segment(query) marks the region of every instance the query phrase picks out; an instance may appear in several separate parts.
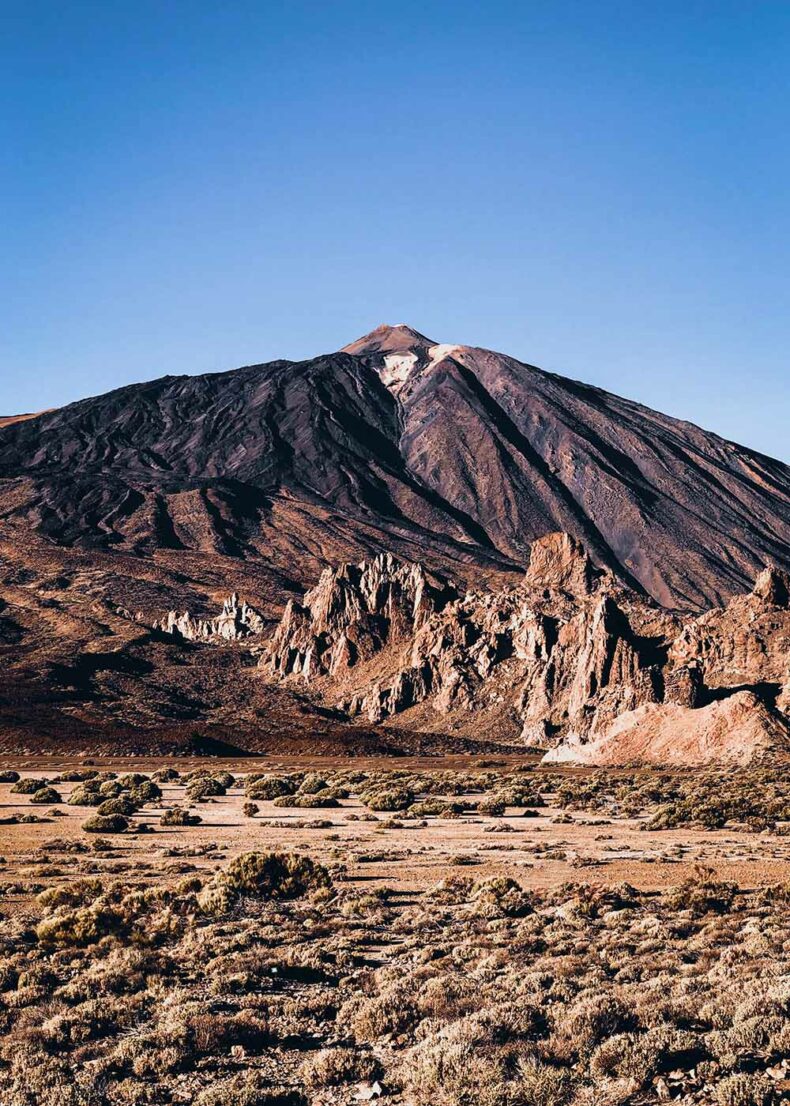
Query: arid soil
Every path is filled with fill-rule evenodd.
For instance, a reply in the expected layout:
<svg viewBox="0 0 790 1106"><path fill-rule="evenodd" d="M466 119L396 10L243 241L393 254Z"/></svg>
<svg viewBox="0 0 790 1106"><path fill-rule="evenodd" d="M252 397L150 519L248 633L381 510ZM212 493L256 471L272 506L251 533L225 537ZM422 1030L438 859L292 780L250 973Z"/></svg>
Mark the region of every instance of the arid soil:
<svg viewBox="0 0 790 1106"><path fill-rule="evenodd" d="M385 884L400 893L420 891L442 879L450 868L468 868L478 877L506 875L529 887L548 887L583 878L609 886L625 881L645 890L663 889L686 879L697 864L706 863L720 876L747 888L770 882L790 882L790 836L768 834L741 824L736 831L689 828L645 832L648 811L632 815L568 809L549 791L540 792L541 781L551 788L564 779L582 781L590 775L573 769L563 773L538 769L533 758L495 758L496 768L479 767L493 762L484 758L399 759L393 764L379 759L355 760L353 771L415 773L441 783L446 773L482 777L531 768L530 783L542 794L545 805L528 811L511 806L495 818L475 811L452 817L406 818L398 811L372 814L354 792L337 807L307 811L275 806L272 800L256 799L259 809L252 818L244 815L244 771L280 775L309 771L329 777L350 771L340 758L301 758L220 762L238 781L224 794L191 805L203 817L199 826L161 826L162 811L173 805L189 805L184 782L161 783L162 801L145 805L135 819L150 824L157 836L126 834L116 839L113 864L122 858L147 883L161 879L161 857L172 847L206 850L213 842L218 847L193 862L200 871L212 871L218 859L228 860L248 850L285 848L304 853L324 863L344 861L349 880L372 886ZM32 854L54 837L67 841L87 839L81 828L89 809L67 805L75 784L56 785L65 801L57 807L63 817L49 818L24 795L12 794L10 784L0 784L0 819L36 812L47 820L37 824L0 824L5 877L12 878L29 862ZM74 762L40 757L25 763L22 778L51 776ZM154 771L162 765L149 760L102 762L102 771L113 765L117 772ZM473 807L486 792L464 791L452 797ZM205 761L177 762L180 772L205 771Z"/></svg>
<svg viewBox="0 0 790 1106"><path fill-rule="evenodd" d="M678 772L555 769L523 757L293 758L82 761L43 757L1 765L0 1100L4 1106L337 1106L368 1101L418 1106L642 1106L672 1100L709 1106L781 1106L790 1100L790 787L783 772L770 767Z"/></svg>

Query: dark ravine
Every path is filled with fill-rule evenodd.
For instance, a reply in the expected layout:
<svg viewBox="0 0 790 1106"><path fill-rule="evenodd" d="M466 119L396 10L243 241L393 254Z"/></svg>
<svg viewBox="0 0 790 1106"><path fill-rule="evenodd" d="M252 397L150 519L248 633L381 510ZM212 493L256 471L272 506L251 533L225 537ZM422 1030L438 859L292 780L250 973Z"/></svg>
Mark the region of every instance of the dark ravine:
<svg viewBox="0 0 790 1106"><path fill-rule="evenodd" d="M215 726L223 742L241 733L243 747L252 749L264 731L308 733L311 725L346 726L341 717L317 715L313 695L264 678L256 661L287 606L315 584L327 566L373 562L382 551L453 583L461 603L466 590L497 596L520 590L535 542L554 532L568 532L617 590L658 623L688 626L693 617L747 593L766 563L790 571L790 470L786 465L629 401L483 349L438 344L405 326L379 328L341 351L298 362L283 360L205 376L162 378L32 416L0 420L0 738L6 748L41 734L89 742L91 729L160 734L191 725ZM466 727L450 711L420 718L417 704L408 716L415 733L438 727L449 740L461 739ZM486 738L510 741L521 733L503 707ZM172 626L202 626L198 641L162 632L171 610ZM235 591L250 607L219 613ZM209 641L219 615L223 648ZM548 716L536 721L551 730L560 724Z"/></svg>

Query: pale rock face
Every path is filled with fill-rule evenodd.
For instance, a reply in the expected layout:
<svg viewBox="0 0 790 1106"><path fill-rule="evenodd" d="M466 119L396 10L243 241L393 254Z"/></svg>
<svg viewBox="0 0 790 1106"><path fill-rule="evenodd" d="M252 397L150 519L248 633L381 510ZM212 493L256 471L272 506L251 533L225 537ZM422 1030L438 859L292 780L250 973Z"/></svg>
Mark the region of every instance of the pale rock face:
<svg viewBox="0 0 790 1106"><path fill-rule="evenodd" d="M788 574L773 566L768 566L760 573L756 580L752 594L769 605L786 610L790 600L790 580Z"/></svg>
<svg viewBox="0 0 790 1106"><path fill-rule="evenodd" d="M788 725L768 709L751 692L738 692L728 698L694 710L674 704L644 704L619 716L604 732L588 743L571 739L549 752L544 758L545 762L601 765L648 764L670 766L721 763L745 765L757 755L767 755L787 749Z"/></svg>
<svg viewBox="0 0 790 1106"><path fill-rule="evenodd" d="M417 631L433 611L441 608L455 592L447 583L428 573L419 565L400 562L389 553L381 553L370 562L325 569L316 587L305 594L303 605L290 600L270 644L266 665L271 673L280 676L299 674L308 679L316 675L334 674L376 654L389 643L404 640Z"/></svg>
<svg viewBox="0 0 790 1106"><path fill-rule="evenodd" d="M554 533L532 543L525 582L528 586L567 593L572 596L578 597L591 594L595 581L603 575L592 563L582 544L567 533Z"/></svg>
<svg viewBox="0 0 790 1106"><path fill-rule="evenodd" d="M223 602L222 610L216 617L207 619L194 617L188 612L179 613L171 609L163 620L153 622L153 628L187 640L208 641L233 641L252 636L259 636L264 632L265 622L258 612L244 601L239 602L238 594L234 593Z"/></svg>
<svg viewBox="0 0 790 1106"><path fill-rule="evenodd" d="M298 679L348 714L379 722L421 706L451 721L506 710L525 744L566 749L551 757L575 756L580 747L614 764L620 742L624 756L639 745L629 728L648 718L659 747L673 725L694 714L694 724L706 721L697 712L755 685L733 715L722 709L710 713L718 745L723 719L737 716L743 756L750 740L769 728L774 737L787 729L784 713L790 705L790 621L783 575L771 569L761 575L753 592L699 618L671 615L594 565L581 543L560 532L534 542L523 584L496 592L470 592L461 596L449 582L386 552L360 564L325 570L302 604L290 602L260 662L268 677ZM773 722L747 720L753 699ZM690 763L704 762L706 754L691 743L685 751Z"/></svg>
<svg viewBox="0 0 790 1106"><path fill-rule="evenodd" d="M758 576L752 593L735 597L725 608L716 608L688 621L670 648L669 659L673 667L692 666L699 670L701 681L710 688L746 687L763 684L774 685L776 692L790 683L790 614L788 596L790 581L787 574L769 566Z"/></svg>
<svg viewBox="0 0 790 1106"><path fill-rule="evenodd" d="M397 394L408 379L418 360L417 354L391 354L384 357L383 364L379 373L382 381L388 388Z"/></svg>

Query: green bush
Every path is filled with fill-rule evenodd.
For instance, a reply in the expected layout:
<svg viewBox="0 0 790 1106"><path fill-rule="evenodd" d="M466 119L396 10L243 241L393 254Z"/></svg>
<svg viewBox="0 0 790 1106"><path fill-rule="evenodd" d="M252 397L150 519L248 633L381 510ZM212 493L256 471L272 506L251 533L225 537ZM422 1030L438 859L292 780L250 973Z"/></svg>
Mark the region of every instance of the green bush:
<svg viewBox="0 0 790 1106"><path fill-rule="evenodd" d="M121 815L125 817L130 817L138 811L138 805L129 798L120 795L119 797L105 800L97 807L97 815L104 816L117 815Z"/></svg>
<svg viewBox="0 0 790 1106"><path fill-rule="evenodd" d="M218 780L208 776L203 776L191 780L188 785L186 791L187 797L192 801L201 801L206 798L222 796L226 793L226 789L222 783Z"/></svg>
<svg viewBox="0 0 790 1106"><path fill-rule="evenodd" d="M167 768L161 769L153 773L151 778L160 783L164 783L176 781L180 778L180 773L174 768L169 767Z"/></svg>
<svg viewBox="0 0 790 1106"><path fill-rule="evenodd" d="M45 786L36 791L30 798L31 803L43 805L50 805L62 803L62 797L58 791L50 786Z"/></svg>
<svg viewBox="0 0 790 1106"><path fill-rule="evenodd" d="M371 810L381 812L404 811L414 803L415 799L414 791L402 786L395 786L363 792L360 797L363 803Z"/></svg>
<svg viewBox="0 0 790 1106"><path fill-rule="evenodd" d="M16 794L33 795L37 791L47 786L49 782L47 779L27 778L18 779L11 788L11 792Z"/></svg>
<svg viewBox="0 0 790 1106"><path fill-rule="evenodd" d="M461 815L467 810L467 804L436 796L430 796L422 800L415 802L407 809L410 816L422 818L432 816L446 816L450 815L457 816Z"/></svg>
<svg viewBox="0 0 790 1106"><path fill-rule="evenodd" d="M122 790L130 790L135 787L139 786L149 781L149 777L142 773L127 773L118 778L117 782Z"/></svg>
<svg viewBox="0 0 790 1106"><path fill-rule="evenodd" d="M111 798L119 796L126 788L118 780L112 779L107 779L99 783L99 794L104 798Z"/></svg>
<svg viewBox="0 0 790 1106"><path fill-rule="evenodd" d="M245 793L247 797L253 800L269 801L282 796L293 794L297 790L295 781L285 777L275 776L256 776L248 778L245 784Z"/></svg>
<svg viewBox="0 0 790 1106"><path fill-rule="evenodd" d="M74 788L67 801L68 805L76 806L99 807L105 799L98 788L87 783Z"/></svg>
<svg viewBox="0 0 790 1106"><path fill-rule="evenodd" d="M94 833L111 833L115 834L125 832L129 827L129 823L126 817L119 814L105 816L99 814L95 814L82 824L82 828L85 832Z"/></svg>
<svg viewBox="0 0 790 1106"><path fill-rule="evenodd" d="M491 797L480 801L477 806L477 809L480 814L492 817L501 817L505 814L506 804L501 798Z"/></svg>
<svg viewBox="0 0 790 1106"><path fill-rule="evenodd" d="M198 897L199 906L206 914L221 914L226 912L243 896L268 900L282 900L298 898L315 891L331 888L332 884L327 868L299 854L271 852L248 852L234 859L226 869L216 874Z"/></svg>
<svg viewBox="0 0 790 1106"><path fill-rule="evenodd" d="M298 789L300 793L309 794L314 794L325 789L329 786L326 780L319 773L308 773L302 781Z"/></svg>
<svg viewBox="0 0 790 1106"><path fill-rule="evenodd" d="M283 795L274 800L273 805L278 807L312 809L327 808L335 808L340 806L339 801L332 795L324 791L313 794L305 794L297 793L293 795Z"/></svg>
<svg viewBox="0 0 790 1106"><path fill-rule="evenodd" d="M141 783L132 787L129 791L129 796L133 801L141 806L147 803L158 801L162 798L162 791L152 780L146 779Z"/></svg>

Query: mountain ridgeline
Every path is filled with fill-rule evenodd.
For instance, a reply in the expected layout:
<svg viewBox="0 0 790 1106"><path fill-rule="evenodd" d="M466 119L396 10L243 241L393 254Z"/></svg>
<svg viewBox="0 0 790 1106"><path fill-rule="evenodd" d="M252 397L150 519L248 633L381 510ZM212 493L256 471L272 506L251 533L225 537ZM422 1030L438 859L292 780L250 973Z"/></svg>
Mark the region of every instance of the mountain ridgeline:
<svg viewBox="0 0 790 1106"><path fill-rule="evenodd" d="M790 747L790 607L790 469L785 465L645 407L486 350L437 343L404 326L381 327L336 353L194 377L167 377L35 415L0 420L0 751L175 752L198 749L317 753L544 748L548 755L613 763L626 759L697 763Z"/></svg>
<svg viewBox="0 0 790 1106"><path fill-rule="evenodd" d="M702 609L747 589L766 562L790 569L790 470L786 465L643 406L484 349L437 344L405 326L381 327L339 352L298 362L280 361L197 377L170 377L124 388L0 427L0 508L5 524L18 534L29 531L61 547L136 554L175 551L201 557L226 557L286 575L294 587L311 585L324 565L372 555L383 549L465 579L501 581L523 571L533 540L560 530L582 541L598 563L668 608Z"/></svg>

